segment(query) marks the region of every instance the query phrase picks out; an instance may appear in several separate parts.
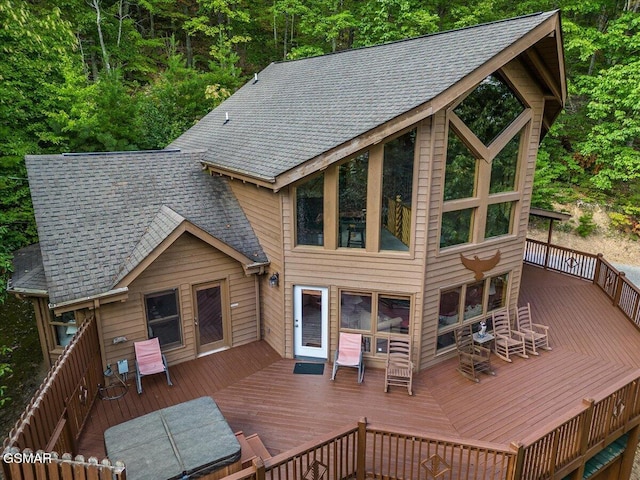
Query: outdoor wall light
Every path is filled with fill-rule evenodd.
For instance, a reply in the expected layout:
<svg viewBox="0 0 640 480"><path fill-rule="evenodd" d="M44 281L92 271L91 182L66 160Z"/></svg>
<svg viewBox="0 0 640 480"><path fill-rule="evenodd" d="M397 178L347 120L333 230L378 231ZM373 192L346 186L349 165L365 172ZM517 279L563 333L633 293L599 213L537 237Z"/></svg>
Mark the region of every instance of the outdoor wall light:
<svg viewBox="0 0 640 480"><path fill-rule="evenodd" d="M272 287L277 287L279 284L279 274L280 273L276 272L272 274L269 279L269 286Z"/></svg>

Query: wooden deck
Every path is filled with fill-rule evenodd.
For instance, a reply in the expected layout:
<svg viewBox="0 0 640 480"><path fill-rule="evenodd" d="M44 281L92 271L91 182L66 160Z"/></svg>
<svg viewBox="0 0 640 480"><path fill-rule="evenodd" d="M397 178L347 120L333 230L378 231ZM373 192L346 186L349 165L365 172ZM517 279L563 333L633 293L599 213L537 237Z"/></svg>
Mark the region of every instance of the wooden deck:
<svg viewBox="0 0 640 480"><path fill-rule="evenodd" d="M143 379L144 393L137 395L132 377L128 393L120 400L96 400L77 451L86 456L104 457L103 432L106 428L157 409L205 395L213 396L233 430L258 434L273 456L345 425L354 425L363 415L369 422L419 433L437 433L459 438L497 442L505 445L521 439L622 378L640 368L640 333L610 301L598 287L587 282L525 265L520 304L530 302L535 320L550 325L553 350L528 359L517 358L510 364L492 356L496 377L484 376L478 385L456 373L457 359L453 358L414 376L414 397L407 396L406 389L396 388L385 394L383 390L384 371L367 369L363 384L357 384L355 369L340 369L335 382L330 381L331 365L327 364L323 375L293 375L294 360L282 359L264 342L257 342L170 367L174 387L167 386L165 376L159 375Z"/></svg>

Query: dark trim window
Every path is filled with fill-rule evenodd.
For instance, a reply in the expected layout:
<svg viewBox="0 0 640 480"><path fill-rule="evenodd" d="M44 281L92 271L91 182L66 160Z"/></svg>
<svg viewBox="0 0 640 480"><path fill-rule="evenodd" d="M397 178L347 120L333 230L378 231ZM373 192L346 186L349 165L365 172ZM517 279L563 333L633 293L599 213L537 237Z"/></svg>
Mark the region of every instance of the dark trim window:
<svg viewBox="0 0 640 480"><path fill-rule="evenodd" d="M301 245L311 245L320 246L324 245L324 222L323 218L324 212L324 175L314 177L296 188L296 244Z"/></svg>
<svg viewBox="0 0 640 480"><path fill-rule="evenodd" d="M178 289L145 295L144 300L147 319L148 335L149 338L157 337L162 348L165 349L182 345L182 334L179 308Z"/></svg>
<svg viewBox="0 0 640 480"><path fill-rule="evenodd" d="M505 273L478 281L442 290L440 295L437 349L439 351L447 350L454 345L454 330L462 324L473 323L489 318L491 312L507 306L508 284L509 274ZM491 328L490 321L488 327Z"/></svg>

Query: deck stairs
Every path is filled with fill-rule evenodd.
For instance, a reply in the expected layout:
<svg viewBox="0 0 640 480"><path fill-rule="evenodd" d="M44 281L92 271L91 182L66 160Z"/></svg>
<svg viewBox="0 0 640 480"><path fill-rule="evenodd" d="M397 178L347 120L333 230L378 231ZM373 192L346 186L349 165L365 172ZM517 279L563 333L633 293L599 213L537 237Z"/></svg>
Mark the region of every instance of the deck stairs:
<svg viewBox="0 0 640 480"><path fill-rule="evenodd" d="M242 468L246 468L252 465L253 459L259 457L263 459L271 458L271 454L270 454L257 434L253 434L246 436L240 431L235 433L235 435L241 447L241 456Z"/></svg>

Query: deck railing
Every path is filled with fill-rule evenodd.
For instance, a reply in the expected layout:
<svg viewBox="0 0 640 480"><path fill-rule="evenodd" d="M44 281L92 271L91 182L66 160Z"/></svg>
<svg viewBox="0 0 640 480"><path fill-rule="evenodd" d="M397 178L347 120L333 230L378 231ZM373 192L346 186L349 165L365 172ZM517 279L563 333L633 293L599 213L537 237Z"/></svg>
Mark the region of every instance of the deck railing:
<svg viewBox="0 0 640 480"><path fill-rule="evenodd" d="M595 399L584 399L581 405L572 410L549 426L533 432L521 442L524 453L521 480L545 479L561 479L577 469L583 468L585 461L621 436L640 424L640 375L636 372L604 391Z"/></svg>
<svg viewBox="0 0 640 480"><path fill-rule="evenodd" d="M372 478L390 480L415 480L437 478L441 480L476 479L493 480L514 478L518 454L517 448L483 442L468 442L437 435L426 436L422 434L398 431L386 426L367 424L366 419L361 419L356 427L346 427L315 442L266 460L257 459L252 466L227 477L223 480L297 480L328 479L335 480Z"/></svg>
<svg viewBox="0 0 640 480"><path fill-rule="evenodd" d="M619 271L603 258L602 254L596 255L562 247L527 238L524 255L524 262L551 270L591 281L602 289L609 297L618 308L640 329L640 289L627 279L624 273Z"/></svg>
<svg viewBox="0 0 640 480"><path fill-rule="evenodd" d="M6 480L28 478L62 478L66 479L83 478L106 478L97 474L107 471L117 479L125 479L124 469L120 466L115 467L104 462L99 464L96 459L90 459L87 463L81 455L74 460L69 454L59 457L55 452L75 452L75 446L98 392L98 384L102 382L102 370L97 326L94 317L90 317L83 323L74 337L52 367L4 442L2 468ZM43 461L32 463L14 460L24 458L24 454Z"/></svg>

